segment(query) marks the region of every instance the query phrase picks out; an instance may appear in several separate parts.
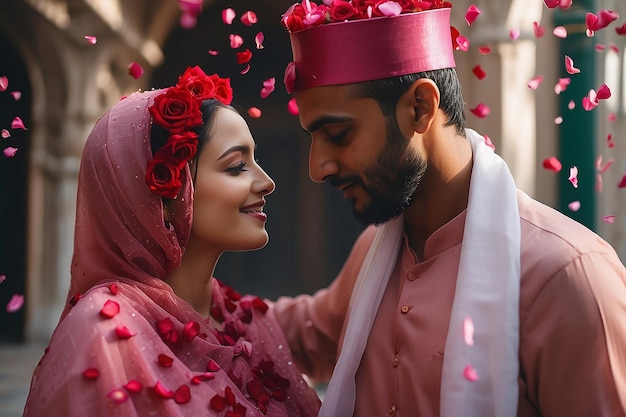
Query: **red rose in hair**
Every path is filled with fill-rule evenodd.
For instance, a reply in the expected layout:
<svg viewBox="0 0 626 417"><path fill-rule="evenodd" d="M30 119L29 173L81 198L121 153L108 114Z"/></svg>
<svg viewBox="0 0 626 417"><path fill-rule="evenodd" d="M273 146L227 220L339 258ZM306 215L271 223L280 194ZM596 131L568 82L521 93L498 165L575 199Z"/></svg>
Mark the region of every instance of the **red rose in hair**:
<svg viewBox="0 0 626 417"><path fill-rule="evenodd" d="M169 154L171 158L166 158L164 153L164 158L170 161L177 166L177 168L182 169L186 163L194 157L197 151L198 143L198 136L195 132L189 131L182 132L184 133L170 135L166 144L157 152L159 153L164 152Z"/></svg>
<svg viewBox="0 0 626 417"><path fill-rule="evenodd" d="M178 133L191 128L202 124L202 116L199 106L199 101L185 88L176 88L172 87L162 94L156 97L153 105L148 108L155 122L171 133Z"/></svg>
<svg viewBox="0 0 626 417"><path fill-rule="evenodd" d="M348 19L354 15L355 11L351 3L347 1L343 0L333 0L330 7L330 13L331 17L334 22L340 22Z"/></svg>
<svg viewBox="0 0 626 417"><path fill-rule="evenodd" d="M146 182L152 192L161 196L172 199L176 197L182 185L180 178L180 170L173 164L165 158L160 158L158 152L154 159L148 162L148 165L146 171Z"/></svg>
<svg viewBox="0 0 626 417"><path fill-rule="evenodd" d="M214 98L218 100L227 105L229 105L232 103L233 95L232 89L230 83L230 78L221 78L216 74L210 76L215 85Z"/></svg>
<svg viewBox="0 0 626 417"><path fill-rule="evenodd" d="M212 80L206 75L202 69L197 66L189 68L179 77L178 85L190 91L192 95L198 99L203 100L213 98L215 91L215 86Z"/></svg>

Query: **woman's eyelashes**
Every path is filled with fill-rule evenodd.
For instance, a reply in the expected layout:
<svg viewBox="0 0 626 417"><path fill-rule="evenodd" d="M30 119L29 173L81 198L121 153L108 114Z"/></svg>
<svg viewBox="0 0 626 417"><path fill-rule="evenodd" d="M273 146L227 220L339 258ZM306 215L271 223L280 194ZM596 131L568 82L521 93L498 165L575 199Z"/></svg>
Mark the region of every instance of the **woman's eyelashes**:
<svg viewBox="0 0 626 417"><path fill-rule="evenodd" d="M246 162L244 160L240 160L238 164L227 168L227 172L228 172L232 175L237 175L247 170L246 166Z"/></svg>

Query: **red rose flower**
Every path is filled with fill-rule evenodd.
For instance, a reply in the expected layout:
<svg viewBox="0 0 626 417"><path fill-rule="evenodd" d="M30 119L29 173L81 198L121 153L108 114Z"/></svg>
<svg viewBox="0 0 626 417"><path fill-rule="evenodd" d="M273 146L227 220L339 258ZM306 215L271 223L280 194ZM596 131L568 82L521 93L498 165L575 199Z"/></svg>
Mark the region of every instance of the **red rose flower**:
<svg viewBox="0 0 626 417"><path fill-rule="evenodd" d="M172 87L162 94L156 97L153 105L148 108L155 122L171 133L179 133L183 131L202 124L202 115L200 111L198 100L185 88L178 88Z"/></svg>
<svg viewBox="0 0 626 417"><path fill-rule="evenodd" d="M178 169L182 169L186 163L196 155L198 143L198 134L191 131L186 131L182 133L177 133L170 135L166 143L157 153L163 152L164 157L176 165ZM171 155L171 159L164 156L167 154Z"/></svg>
<svg viewBox="0 0 626 417"><path fill-rule="evenodd" d="M158 152L154 159L148 162L146 173L146 182L152 192L159 195L172 199L176 197L182 185L180 178L180 171L176 165L165 159L159 158Z"/></svg>
<svg viewBox="0 0 626 417"><path fill-rule="evenodd" d="M284 76L284 82L286 90L290 95L295 89L296 79L296 69L295 62L290 62L286 68Z"/></svg>
<svg viewBox="0 0 626 417"><path fill-rule="evenodd" d="M230 83L230 78L221 78L215 74L210 77L215 85L214 98L229 106L232 102L233 96L233 92Z"/></svg>
<svg viewBox="0 0 626 417"><path fill-rule="evenodd" d="M179 77L178 85L183 88L186 88L196 98L202 100L213 98L215 90L215 86L211 78L206 75L203 70L196 66L189 68Z"/></svg>
<svg viewBox="0 0 626 417"><path fill-rule="evenodd" d="M334 22L339 22L347 20L354 15L355 10L351 3L343 0L333 0L329 10L331 18Z"/></svg>

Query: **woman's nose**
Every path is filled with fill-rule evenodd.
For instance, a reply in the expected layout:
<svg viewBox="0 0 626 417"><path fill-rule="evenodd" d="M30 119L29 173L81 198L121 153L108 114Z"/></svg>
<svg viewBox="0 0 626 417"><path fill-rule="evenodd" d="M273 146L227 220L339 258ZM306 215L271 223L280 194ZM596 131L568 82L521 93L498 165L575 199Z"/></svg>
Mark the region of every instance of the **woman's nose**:
<svg viewBox="0 0 626 417"><path fill-rule="evenodd" d="M255 183L254 193L260 193L264 195L268 195L272 193L275 189L275 183L271 177L259 166L258 167L259 175Z"/></svg>

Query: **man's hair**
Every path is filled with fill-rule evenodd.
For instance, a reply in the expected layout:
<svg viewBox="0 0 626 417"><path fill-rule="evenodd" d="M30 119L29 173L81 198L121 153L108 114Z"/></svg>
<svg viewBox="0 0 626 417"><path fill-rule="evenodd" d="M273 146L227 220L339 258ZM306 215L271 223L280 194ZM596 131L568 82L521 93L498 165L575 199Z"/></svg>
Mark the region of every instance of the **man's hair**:
<svg viewBox="0 0 626 417"><path fill-rule="evenodd" d="M460 83L454 68L443 69L423 72L378 80L369 81L355 84L357 96L372 98L376 100L385 116L395 115L396 106L400 98L415 81L421 78L428 78L436 84L440 91L440 107L447 117L445 126L455 126L458 133L464 135L464 125L465 121L464 104Z"/></svg>

